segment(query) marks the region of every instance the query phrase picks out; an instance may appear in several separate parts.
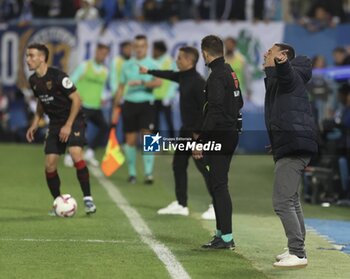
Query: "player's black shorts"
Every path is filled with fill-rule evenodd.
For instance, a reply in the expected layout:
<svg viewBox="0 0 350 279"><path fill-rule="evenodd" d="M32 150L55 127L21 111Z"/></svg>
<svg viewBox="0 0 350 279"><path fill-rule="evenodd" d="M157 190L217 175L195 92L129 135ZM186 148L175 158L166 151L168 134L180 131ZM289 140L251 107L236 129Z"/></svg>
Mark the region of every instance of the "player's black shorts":
<svg viewBox="0 0 350 279"><path fill-rule="evenodd" d="M63 126L49 126L46 137L45 142L45 154L64 154L66 150L66 147L77 146L83 147L86 143L85 133L85 129L86 125L84 121L75 121L73 125L71 134L68 139L68 142L64 143L59 140L59 136L60 130Z"/></svg>
<svg viewBox="0 0 350 279"><path fill-rule="evenodd" d="M153 103L148 102L136 103L125 101L122 107L123 124L123 128L125 133L130 132L136 132L142 129L146 129L151 131L154 129L155 117L155 107Z"/></svg>

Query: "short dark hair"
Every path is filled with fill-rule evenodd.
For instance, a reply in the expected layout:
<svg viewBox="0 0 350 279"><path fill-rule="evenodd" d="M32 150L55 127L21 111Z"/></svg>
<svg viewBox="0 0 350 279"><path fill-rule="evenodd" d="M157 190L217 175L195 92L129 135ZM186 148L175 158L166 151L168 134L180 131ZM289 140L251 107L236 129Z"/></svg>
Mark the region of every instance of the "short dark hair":
<svg viewBox="0 0 350 279"><path fill-rule="evenodd" d="M119 46L120 48L121 49L129 45L130 47L131 43L130 41L124 41L122 42L121 42Z"/></svg>
<svg viewBox="0 0 350 279"><path fill-rule="evenodd" d="M45 57L45 61L46 63L48 62L49 54L49 50L46 46L46 45L38 43L34 43L30 44L27 48L28 49L36 49L42 53L43 53Z"/></svg>
<svg viewBox="0 0 350 279"><path fill-rule="evenodd" d="M233 37L230 36L226 38L225 41L230 41L235 44L237 44L237 40Z"/></svg>
<svg viewBox="0 0 350 279"><path fill-rule="evenodd" d="M102 42L98 42L97 44L97 48L100 49L104 49L102 48L110 50L110 46L107 44Z"/></svg>
<svg viewBox="0 0 350 279"><path fill-rule="evenodd" d="M153 48L158 50L163 53L165 53L167 51L167 47L164 41L160 40L161 41L155 41L153 44Z"/></svg>
<svg viewBox="0 0 350 279"><path fill-rule="evenodd" d="M135 36L135 40L146 40L147 42L147 37L146 36L142 34L139 34Z"/></svg>
<svg viewBox="0 0 350 279"><path fill-rule="evenodd" d="M295 58L295 52L294 48L290 45L285 43L276 43L274 44L280 48L280 50L288 50L287 55L288 60L291 60Z"/></svg>
<svg viewBox="0 0 350 279"><path fill-rule="evenodd" d="M347 52L345 48L343 47L336 47L335 49L334 47L333 53L337 52L345 54Z"/></svg>
<svg viewBox="0 0 350 279"><path fill-rule="evenodd" d="M224 52L224 49L223 42L218 36L212 35L208 35L202 39L201 45L201 49L207 51L210 55L215 57L219 56L223 56Z"/></svg>
<svg viewBox="0 0 350 279"><path fill-rule="evenodd" d="M199 59L199 53L197 49L193 47L189 46L186 46L182 47L178 50L184 52L185 54L190 56L192 59L194 66L196 65Z"/></svg>

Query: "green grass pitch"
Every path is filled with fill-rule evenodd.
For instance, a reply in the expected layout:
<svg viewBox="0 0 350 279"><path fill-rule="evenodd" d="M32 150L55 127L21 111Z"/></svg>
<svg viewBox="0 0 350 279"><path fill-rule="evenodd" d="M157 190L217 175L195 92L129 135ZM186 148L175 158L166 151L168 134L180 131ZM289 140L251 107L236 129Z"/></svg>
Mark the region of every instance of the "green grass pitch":
<svg viewBox="0 0 350 279"><path fill-rule="evenodd" d="M89 217L83 213L82 195L73 169L59 165L62 193L70 193L78 202L78 213L72 218L49 217L47 213L52 203L45 181L43 165L44 160L43 147L34 145L8 145L2 144L0 150L0 278L46 278L170 278L169 273L153 251L141 240L122 211L116 206L98 180L91 174L92 191L98 209L96 215ZM127 171L125 165L110 178L132 207L136 209L152 231L156 239L167 246L180 262L191 278L304 278L349 278L350 270L350 256L337 251L331 250L332 246L321 237L311 232L307 234L307 246L309 265L306 269L296 270L279 270L272 267L275 255L281 252L286 245L286 241L282 227L272 209L271 198L273 171L272 157L266 156L236 156L232 161L230 175L230 190L234 206L233 221L233 232L237 247L235 251L202 251L199 246L209 240L214 230L214 222L200 220L200 214L207 209L210 200L199 173L191 163L189 170L189 198L190 216L158 216L155 211L174 200L174 186L171 168L171 155L156 156L155 183L152 187L143 185L142 160L138 160L139 166L139 183L132 185L126 184ZM350 209L344 208L311 206L304 205L305 217L350 220Z"/></svg>

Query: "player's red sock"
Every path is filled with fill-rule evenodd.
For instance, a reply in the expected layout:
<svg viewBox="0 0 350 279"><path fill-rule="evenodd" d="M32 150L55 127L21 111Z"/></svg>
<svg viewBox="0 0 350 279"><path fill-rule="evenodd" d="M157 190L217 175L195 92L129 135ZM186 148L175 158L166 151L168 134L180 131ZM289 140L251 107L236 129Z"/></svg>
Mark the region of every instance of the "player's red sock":
<svg viewBox="0 0 350 279"><path fill-rule="evenodd" d="M91 196L90 185L89 175L89 171L84 160L82 160L80 161L75 163L74 165L76 169L77 177L79 181L84 197L87 196Z"/></svg>
<svg viewBox="0 0 350 279"><path fill-rule="evenodd" d="M51 172L49 172L45 171L46 178L49 189L54 199L60 196L60 179L56 169L55 171Z"/></svg>

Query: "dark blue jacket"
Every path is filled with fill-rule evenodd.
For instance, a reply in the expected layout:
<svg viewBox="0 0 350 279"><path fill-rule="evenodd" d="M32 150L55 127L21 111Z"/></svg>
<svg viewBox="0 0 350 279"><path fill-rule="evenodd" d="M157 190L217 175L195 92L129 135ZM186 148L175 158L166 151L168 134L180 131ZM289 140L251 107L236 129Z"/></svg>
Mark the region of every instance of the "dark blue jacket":
<svg viewBox="0 0 350 279"><path fill-rule="evenodd" d="M265 122L269 135L273 154L276 161L282 157L296 155L311 155L317 153L318 149L317 135L315 122L313 118L309 101L306 89L306 84L310 79L312 75L312 67L310 59L304 56L298 56L290 62L288 61L282 64L278 64L274 67L269 67L265 69L266 74L265 83L266 92L265 99Z"/></svg>

